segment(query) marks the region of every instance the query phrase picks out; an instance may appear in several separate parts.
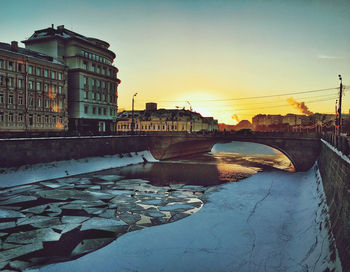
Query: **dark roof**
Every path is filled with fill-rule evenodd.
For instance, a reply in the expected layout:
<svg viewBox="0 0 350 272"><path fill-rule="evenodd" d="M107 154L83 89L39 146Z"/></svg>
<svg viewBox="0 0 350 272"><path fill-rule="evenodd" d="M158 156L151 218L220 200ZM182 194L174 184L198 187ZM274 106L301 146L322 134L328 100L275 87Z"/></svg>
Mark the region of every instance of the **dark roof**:
<svg viewBox="0 0 350 272"><path fill-rule="evenodd" d="M106 50L111 53L115 56L114 52L113 52L108 49L110 45L106 42L96 38L88 37L84 36L80 34L67 29L62 25L63 26L58 26L57 29L51 27L39 30L36 30L32 36L28 39L21 42L28 44L41 40L54 39L75 39L88 43L93 46Z"/></svg>
<svg viewBox="0 0 350 272"><path fill-rule="evenodd" d="M0 42L0 50L8 51L13 53L26 56L35 58L46 61L56 64L63 65L63 64L52 57L41 53L24 48L18 47L15 49L9 44Z"/></svg>

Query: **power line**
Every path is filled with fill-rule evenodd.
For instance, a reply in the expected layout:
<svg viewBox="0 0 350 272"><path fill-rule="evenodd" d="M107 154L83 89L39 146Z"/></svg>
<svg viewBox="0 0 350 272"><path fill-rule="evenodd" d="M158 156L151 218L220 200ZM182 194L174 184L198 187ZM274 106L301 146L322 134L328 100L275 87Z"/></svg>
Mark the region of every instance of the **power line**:
<svg viewBox="0 0 350 272"><path fill-rule="evenodd" d="M307 91L293 92L285 93L281 94L267 95L263 96L247 97L234 98L226 99L219 99L209 100L211 99L205 100L191 100L191 102L212 102L231 101L243 100L254 99L268 98L275 97L284 96L301 94L308 93L320 92L338 89L338 87L333 88L319 89ZM184 102L188 101L188 99L186 100L161 100L157 101L158 103L165 102Z"/></svg>

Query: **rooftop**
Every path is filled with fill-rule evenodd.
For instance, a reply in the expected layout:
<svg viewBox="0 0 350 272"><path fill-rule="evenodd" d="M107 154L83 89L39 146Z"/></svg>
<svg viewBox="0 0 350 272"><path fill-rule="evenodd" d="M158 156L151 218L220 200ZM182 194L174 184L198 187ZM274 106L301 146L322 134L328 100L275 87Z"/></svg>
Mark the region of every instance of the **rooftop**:
<svg viewBox="0 0 350 272"><path fill-rule="evenodd" d="M18 43L16 42L12 42L12 44L9 44L0 42L0 51L7 51L16 54L24 56L26 56L50 62L55 64L64 65L63 63L62 63L50 56L34 51L24 48L18 47Z"/></svg>

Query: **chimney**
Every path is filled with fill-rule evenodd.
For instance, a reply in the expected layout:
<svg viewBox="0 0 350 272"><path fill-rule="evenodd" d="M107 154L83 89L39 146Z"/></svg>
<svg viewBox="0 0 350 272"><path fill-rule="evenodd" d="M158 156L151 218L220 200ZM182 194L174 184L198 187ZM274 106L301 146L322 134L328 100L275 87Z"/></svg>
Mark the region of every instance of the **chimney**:
<svg viewBox="0 0 350 272"><path fill-rule="evenodd" d="M11 44L11 50L16 51L18 51L18 42L16 41L12 41Z"/></svg>
<svg viewBox="0 0 350 272"><path fill-rule="evenodd" d="M54 24L53 25L52 23L51 28L54 29Z"/></svg>
<svg viewBox="0 0 350 272"><path fill-rule="evenodd" d="M63 33L64 27L64 25L59 25L61 26L57 26L57 29L59 33Z"/></svg>

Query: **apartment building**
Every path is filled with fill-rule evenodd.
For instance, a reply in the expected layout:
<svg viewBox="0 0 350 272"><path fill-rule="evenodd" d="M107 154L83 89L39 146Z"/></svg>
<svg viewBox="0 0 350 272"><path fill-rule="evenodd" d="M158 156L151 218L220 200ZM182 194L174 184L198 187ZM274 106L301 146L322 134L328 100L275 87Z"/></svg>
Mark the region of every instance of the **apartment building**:
<svg viewBox="0 0 350 272"><path fill-rule="evenodd" d="M50 56L19 47L17 41L10 44L4 43L0 43L0 134L4 135L8 133L40 133L63 132L68 130L67 83L68 72L64 64Z"/></svg>
<svg viewBox="0 0 350 272"><path fill-rule="evenodd" d="M27 48L50 56L65 64L68 68L68 99L69 129L74 132L85 133L107 133L116 131L117 101L118 93L117 89L120 81L117 77L118 70L113 64L116 54L108 49L110 45L106 42L95 38L87 37L69 30L62 25L56 28L52 25L51 27L35 31L31 37L23 42Z"/></svg>
<svg viewBox="0 0 350 272"><path fill-rule="evenodd" d="M155 103L146 103L146 110L134 111L134 121L135 127L134 131L139 132L189 132L187 133L203 131L218 131L218 121L213 119L212 117L203 117L198 113L182 109L157 109ZM127 132L132 130L131 126L132 120L132 111L123 111L118 116L118 121L117 130L120 132Z"/></svg>

